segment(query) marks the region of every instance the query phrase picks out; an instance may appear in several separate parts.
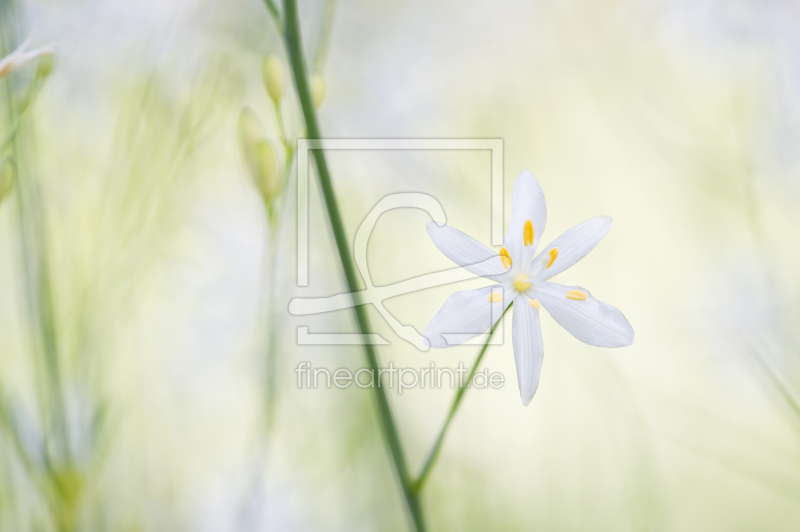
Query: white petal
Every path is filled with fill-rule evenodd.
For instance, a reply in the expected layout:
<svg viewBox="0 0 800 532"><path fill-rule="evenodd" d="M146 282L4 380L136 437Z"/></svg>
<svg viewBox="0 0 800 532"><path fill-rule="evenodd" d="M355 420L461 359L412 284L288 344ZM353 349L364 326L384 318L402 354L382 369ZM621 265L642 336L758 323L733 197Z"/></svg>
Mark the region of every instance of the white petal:
<svg viewBox="0 0 800 532"><path fill-rule="evenodd" d="M456 292L449 297L436 315L432 318L423 335L433 348L444 348L458 345L486 332L501 316L513 299L513 291L504 289L502 285L497 284L485 288ZM497 302L492 302L489 298L494 292L504 298Z"/></svg>
<svg viewBox="0 0 800 532"><path fill-rule="evenodd" d="M546 280L565 270L573 265L589 253L611 229L612 221L610 217L601 216L590 219L572 228L561 235L541 252L534 260L535 269L533 274L536 278ZM545 267L550 260L550 252L555 248L559 252L549 268Z"/></svg>
<svg viewBox="0 0 800 532"><path fill-rule="evenodd" d="M516 179L512 194L512 216L504 243L512 258L512 271L517 272L528 265L533 257L540 238L545 229L546 217L546 206L543 192L537 180L530 171L524 170ZM524 246L524 230L525 224L529 219L532 223L534 231L532 245Z"/></svg>
<svg viewBox="0 0 800 532"><path fill-rule="evenodd" d="M433 242L440 251L452 261L476 275L487 277L501 275L507 270L502 263L502 260L498 254L464 233L446 225L440 225L432 221L425 226Z"/></svg>
<svg viewBox="0 0 800 532"><path fill-rule="evenodd" d="M529 298L522 294L514 299L512 335L518 381L522 402L526 407L530 402L538 387L543 358L543 343L539 318L539 311L528 303Z"/></svg>
<svg viewBox="0 0 800 532"><path fill-rule="evenodd" d="M622 347L630 345L634 339L634 332L630 324L621 311L610 305L601 302L592 297L588 291L580 287L574 286L565 286L543 281L536 284L533 294L557 322L575 337L584 343L600 347ZM587 296L585 300L574 300L566 297L568 292L573 290L583 292Z"/></svg>

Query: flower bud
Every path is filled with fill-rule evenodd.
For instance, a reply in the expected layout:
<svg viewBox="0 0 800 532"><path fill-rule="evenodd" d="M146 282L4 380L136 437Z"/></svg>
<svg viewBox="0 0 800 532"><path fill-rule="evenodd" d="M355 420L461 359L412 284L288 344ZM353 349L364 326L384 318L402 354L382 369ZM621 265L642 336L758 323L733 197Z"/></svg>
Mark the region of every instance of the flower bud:
<svg viewBox="0 0 800 532"><path fill-rule="evenodd" d="M0 163L0 202L2 202L5 197L10 191L13 185L14 180L13 173L13 169L9 160Z"/></svg>
<svg viewBox="0 0 800 532"><path fill-rule="evenodd" d="M280 58L276 55L271 53L266 56L262 65L262 75L264 84L269 97L277 104L282 97L284 86L283 66Z"/></svg>
<svg viewBox="0 0 800 532"><path fill-rule="evenodd" d="M277 161L274 151L269 143L264 138L260 121L252 110L244 107L240 115L238 127L240 141L247 166L252 178L262 195L266 203L270 204L277 194L279 186L279 175Z"/></svg>
<svg viewBox="0 0 800 532"><path fill-rule="evenodd" d="M327 88L325 80L321 73L316 72L311 76L310 83L310 88L313 104L315 108L319 108L321 105L325 97Z"/></svg>
<svg viewBox="0 0 800 532"><path fill-rule="evenodd" d="M255 146L255 167L256 171L253 175L255 182L262 194L266 203L269 204L277 196L279 189L279 181L278 162L273 149L269 142L265 140L259 140Z"/></svg>
<svg viewBox="0 0 800 532"><path fill-rule="evenodd" d="M264 137L262 124L253 110L248 107L244 107L241 111L238 123L238 130L240 142L247 153L248 147L254 146L256 142Z"/></svg>

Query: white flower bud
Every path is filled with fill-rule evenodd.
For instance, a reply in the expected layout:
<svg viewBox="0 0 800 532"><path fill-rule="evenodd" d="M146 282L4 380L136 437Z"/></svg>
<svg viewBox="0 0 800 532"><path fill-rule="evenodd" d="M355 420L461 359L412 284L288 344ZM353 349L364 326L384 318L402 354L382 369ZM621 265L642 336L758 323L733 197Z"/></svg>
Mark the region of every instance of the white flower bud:
<svg viewBox="0 0 800 532"><path fill-rule="evenodd" d="M253 110L249 107L245 107L241 111L238 124L238 130L240 141L243 147L252 146L259 140L264 137L263 128L259 119Z"/></svg>
<svg viewBox="0 0 800 532"><path fill-rule="evenodd" d="M327 87L324 77L320 73L316 72L311 76L310 83L310 90L314 107L319 108L325 98Z"/></svg>
<svg viewBox="0 0 800 532"><path fill-rule="evenodd" d="M268 205L277 195L279 187L279 176L277 159L271 145L264 138L260 121L253 111L248 108L244 108L240 115L238 127L240 141L247 166L253 180Z"/></svg>
<svg viewBox="0 0 800 532"><path fill-rule="evenodd" d="M261 140L256 143L254 157L255 155L256 171L253 177L267 204L271 203L273 199L277 196L279 189L279 181L278 162L273 149L269 142L265 140Z"/></svg>
<svg viewBox="0 0 800 532"><path fill-rule="evenodd" d="M266 56L262 65L262 75L264 84L269 97L277 104L283 96L284 84L283 67L282 62L277 55L271 53Z"/></svg>

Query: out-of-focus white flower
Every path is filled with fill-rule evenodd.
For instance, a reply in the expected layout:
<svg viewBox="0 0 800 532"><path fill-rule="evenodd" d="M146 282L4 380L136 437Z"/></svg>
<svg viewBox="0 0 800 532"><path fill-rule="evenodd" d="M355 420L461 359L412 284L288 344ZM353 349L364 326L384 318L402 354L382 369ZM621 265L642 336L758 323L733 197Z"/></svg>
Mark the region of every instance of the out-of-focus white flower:
<svg viewBox="0 0 800 532"><path fill-rule="evenodd" d="M529 404L538 386L543 357L543 345L538 311L543 306L561 326L582 342L599 347L624 347L634 342L634 332L629 322L618 309L595 299L584 288L550 283L548 279L570 267L592 250L611 228L612 220L607 217L592 218L565 232L534 258L535 252L546 223L546 205L541 187L531 172L526 170L517 177L513 190L511 222L499 255L465 234L451 227L430 222L427 230L437 248L449 258L472 273L496 281L497 285L475 290L457 292L450 296L426 328L424 335L433 348L442 348L457 345L483 333L493 325L513 301L512 336L519 387L523 405Z"/></svg>
<svg viewBox="0 0 800 532"><path fill-rule="evenodd" d="M33 36L27 39L13 52L0 61L0 79L3 79L26 64L38 58L48 56L52 58L56 51L54 42L36 49L28 51L27 48L31 43Z"/></svg>

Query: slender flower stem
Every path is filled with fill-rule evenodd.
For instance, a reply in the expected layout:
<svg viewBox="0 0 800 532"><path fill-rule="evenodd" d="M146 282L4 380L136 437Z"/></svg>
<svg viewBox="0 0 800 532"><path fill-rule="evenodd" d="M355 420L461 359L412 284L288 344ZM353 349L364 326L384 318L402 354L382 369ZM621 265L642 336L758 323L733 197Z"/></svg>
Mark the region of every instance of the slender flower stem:
<svg viewBox="0 0 800 532"><path fill-rule="evenodd" d="M264 2L273 19L274 22L280 34L283 35L283 28L280 13L276 5L273 0L264 0Z"/></svg>
<svg viewBox="0 0 800 532"><path fill-rule="evenodd" d="M290 148L290 144L286 136L282 113L281 110L279 101L273 101L274 109L275 114L279 132L280 139L285 151L288 153Z"/></svg>
<svg viewBox="0 0 800 532"><path fill-rule="evenodd" d="M287 139L280 102L273 100L274 111L279 133L279 139L284 152L284 164L279 183L276 198L282 198L280 204L275 200L265 203L268 220L268 231L269 235L268 250L269 256L267 293L268 297L268 343L266 355L265 375L266 379L266 425L268 431L272 429L274 422L276 408L277 388L276 384L278 320L275 305L277 298L277 262L279 227L279 223L286 201L285 190L290 169L293 163L294 149L294 143Z"/></svg>
<svg viewBox="0 0 800 532"><path fill-rule="evenodd" d="M319 181L349 291L353 294L355 317L361 334L369 334L371 329L365 307L361 304L357 276L332 183L326 159L323 150L312 150L315 159ZM285 41L296 87L303 113L309 138L318 139L322 138L311 96L303 53L296 0L285 0L283 26ZM412 524L417 532L424 532L426 528L421 503L417 492L412 489L405 455L387 396L382 386L373 386L382 429L397 473L410 515ZM363 346L368 365L374 374L379 375L377 356L373 346L368 343Z"/></svg>
<svg viewBox="0 0 800 532"><path fill-rule="evenodd" d="M277 276L276 271L278 248L277 238L278 238L277 224L273 218L277 218L280 214L273 214L272 206L267 206L269 217L269 224L267 250L269 256L266 261L268 265L267 278L267 294L268 340L265 369L265 382L266 392L265 396L266 428L269 433L274 425L276 406L276 394L277 338L277 325L278 315L275 304L277 288Z"/></svg>
<svg viewBox="0 0 800 532"><path fill-rule="evenodd" d="M269 236L268 251L271 257L268 269L268 298L269 302L268 317L268 333L269 337L266 355L266 405L265 405L267 428L271 428L274 421L276 400L278 395L275 377L277 368L278 324L278 317L274 306L278 291L276 282L277 272L276 258L278 250L279 223L288 199L285 193L294 159L297 135L289 139L286 133L285 122L280 101L273 101L273 108L278 129L280 143L284 152L284 162L276 198L282 198L280 202L275 201L266 204L269 226ZM329 40L335 0L327 0L315 57L318 70L322 69ZM280 12L272 0L264 0L272 17L279 35L284 38L283 26ZM306 132L302 131L299 136L306 137Z"/></svg>
<svg viewBox="0 0 800 532"><path fill-rule="evenodd" d="M323 13L315 56L313 60L313 67L315 71L322 72L327 58L327 54L329 47L332 28L333 17L336 5L336 0L326 0L323 9Z"/></svg>
<svg viewBox="0 0 800 532"><path fill-rule="evenodd" d="M473 378L486 352L492 337L495 331L502 321L502 316L491 328L486 340L479 353L465 382L463 382L457 391L452 403L446 419L441 429L417 479L413 482L412 487L415 492L421 492L435 464L442 447L445 437L450 425ZM503 316L511 306L511 305L503 312Z"/></svg>

